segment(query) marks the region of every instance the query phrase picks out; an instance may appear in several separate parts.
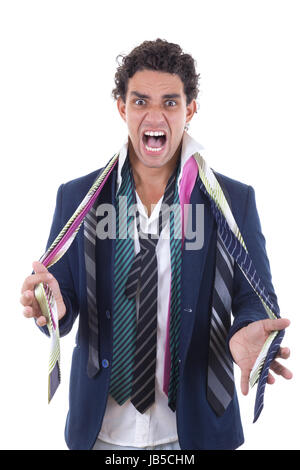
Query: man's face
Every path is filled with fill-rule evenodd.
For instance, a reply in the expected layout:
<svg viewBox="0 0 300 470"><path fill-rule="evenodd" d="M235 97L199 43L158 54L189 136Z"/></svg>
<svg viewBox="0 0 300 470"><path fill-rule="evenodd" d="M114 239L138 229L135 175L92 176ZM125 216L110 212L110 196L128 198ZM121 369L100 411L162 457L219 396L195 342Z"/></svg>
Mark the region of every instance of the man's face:
<svg viewBox="0 0 300 470"><path fill-rule="evenodd" d="M150 70L143 70L135 73L128 81L128 87L125 104L120 97L117 104L121 116L127 124L128 130L130 151L134 151L137 158L147 167L160 167L166 164L179 150L184 130L185 124L190 121L196 109L196 103L194 99L187 107L183 83L178 75ZM160 135L150 135L154 132Z"/></svg>

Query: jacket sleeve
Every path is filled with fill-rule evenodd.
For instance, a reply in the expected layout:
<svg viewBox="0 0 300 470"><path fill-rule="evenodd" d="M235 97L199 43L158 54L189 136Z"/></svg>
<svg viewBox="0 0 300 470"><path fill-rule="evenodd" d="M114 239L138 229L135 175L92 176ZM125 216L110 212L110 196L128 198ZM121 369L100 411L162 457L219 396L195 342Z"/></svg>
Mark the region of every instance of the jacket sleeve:
<svg viewBox="0 0 300 470"><path fill-rule="evenodd" d="M66 308L66 314L59 322L59 326L60 336L64 336L71 331L74 322L79 312L79 306L77 296L74 287L73 279L68 259L68 253L65 253L55 264L48 269L51 274L55 277L58 282ZM56 205L46 249L47 250L53 242L67 221L68 220L63 220L62 210L63 202L63 193L64 185L62 184L59 188L57 194ZM38 328L49 336L48 326Z"/></svg>
<svg viewBox="0 0 300 470"><path fill-rule="evenodd" d="M269 261L266 250L266 242L261 229L261 225L256 205L254 188L249 185L243 225L240 229L249 253L257 272L271 299L279 311L276 294L273 287ZM232 306L232 313L234 317L233 323L229 332L228 343L231 337L241 328L254 321L269 318L259 298L245 277L238 265L235 262L234 273L234 280Z"/></svg>

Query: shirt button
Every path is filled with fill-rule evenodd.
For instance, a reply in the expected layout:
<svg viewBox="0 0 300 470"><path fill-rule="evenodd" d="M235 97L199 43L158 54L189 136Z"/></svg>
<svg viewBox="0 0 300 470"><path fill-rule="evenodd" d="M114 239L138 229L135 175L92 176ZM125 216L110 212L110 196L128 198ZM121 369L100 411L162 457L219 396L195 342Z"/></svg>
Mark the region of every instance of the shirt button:
<svg viewBox="0 0 300 470"><path fill-rule="evenodd" d="M109 361L107 359L103 359L102 361L102 365L104 368L108 368L109 366Z"/></svg>
<svg viewBox="0 0 300 470"><path fill-rule="evenodd" d="M111 315L109 310L106 310L106 315L107 319L110 319Z"/></svg>

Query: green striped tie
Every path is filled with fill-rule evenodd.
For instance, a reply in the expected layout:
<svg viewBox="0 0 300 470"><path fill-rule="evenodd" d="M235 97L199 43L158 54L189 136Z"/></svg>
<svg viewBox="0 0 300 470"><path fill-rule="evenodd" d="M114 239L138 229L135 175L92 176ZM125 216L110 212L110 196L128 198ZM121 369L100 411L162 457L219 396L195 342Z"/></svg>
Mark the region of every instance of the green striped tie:
<svg viewBox="0 0 300 470"><path fill-rule="evenodd" d="M125 293L125 286L128 275L134 256L134 240L128 234L130 227L133 228L134 215L127 217L126 203L128 208L134 203L133 185L128 156L127 157L122 169L122 182L117 195L116 220L116 229L117 231L114 266L114 282L115 286L114 299L113 330L113 357L110 384L110 394L121 406L130 397L131 393L134 357L136 338L136 298L128 299Z"/></svg>
<svg viewBox="0 0 300 470"><path fill-rule="evenodd" d="M180 323L181 297L181 276L182 254L181 243L182 245L181 232L181 220L180 211L170 211L170 246L171 268L171 291L170 324L170 342L171 364L170 379L168 391L168 405L174 412L176 408L176 401L179 378L179 345ZM180 165L178 166L173 205L179 208L180 206L178 187L178 180Z"/></svg>

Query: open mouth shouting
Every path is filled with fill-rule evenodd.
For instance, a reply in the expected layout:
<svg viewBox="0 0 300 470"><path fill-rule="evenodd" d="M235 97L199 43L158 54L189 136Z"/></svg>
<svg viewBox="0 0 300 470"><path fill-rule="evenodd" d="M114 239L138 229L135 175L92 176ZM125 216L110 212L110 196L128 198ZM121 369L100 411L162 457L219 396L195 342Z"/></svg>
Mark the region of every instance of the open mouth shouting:
<svg viewBox="0 0 300 470"><path fill-rule="evenodd" d="M165 131L150 131L150 130L144 132L142 138L142 144L145 152L149 155L160 155L164 151L167 141L167 135Z"/></svg>

